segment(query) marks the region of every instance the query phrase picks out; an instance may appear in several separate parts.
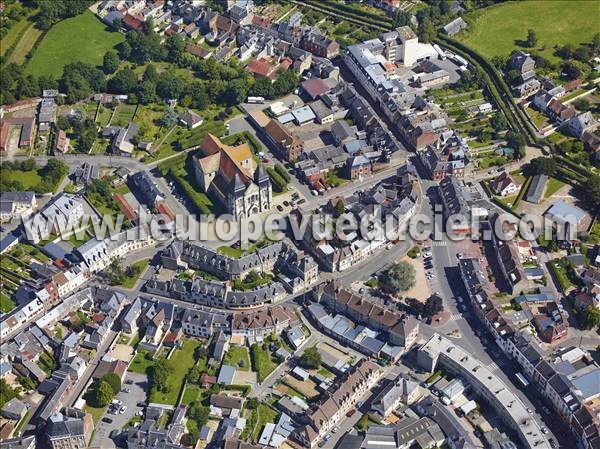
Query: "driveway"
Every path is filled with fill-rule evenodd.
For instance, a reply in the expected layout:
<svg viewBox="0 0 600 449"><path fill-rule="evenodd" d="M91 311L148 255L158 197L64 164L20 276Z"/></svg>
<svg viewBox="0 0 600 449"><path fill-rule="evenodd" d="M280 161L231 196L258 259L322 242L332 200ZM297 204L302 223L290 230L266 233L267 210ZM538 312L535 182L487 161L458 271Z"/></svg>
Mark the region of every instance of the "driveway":
<svg viewBox="0 0 600 449"><path fill-rule="evenodd" d="M148 379L145 374L133 373L127 373L124 381L122 387L122 391L118 393L115 399L121 400L126 407L126 411L122 414L111 414L108 410L100 421L96 425L93 439L90 445L91 447L112 448L116 447L114 443L109 436L114 429L122 430L126 424L135 416L136 412L144 409L135 405L139 402L146 402L148 389L149 389ZM103 421L105 419L111 419L111 424ZM127 393L123 391L126 388L130 391ZM128 381L132 381L129 385Z"/></svg>

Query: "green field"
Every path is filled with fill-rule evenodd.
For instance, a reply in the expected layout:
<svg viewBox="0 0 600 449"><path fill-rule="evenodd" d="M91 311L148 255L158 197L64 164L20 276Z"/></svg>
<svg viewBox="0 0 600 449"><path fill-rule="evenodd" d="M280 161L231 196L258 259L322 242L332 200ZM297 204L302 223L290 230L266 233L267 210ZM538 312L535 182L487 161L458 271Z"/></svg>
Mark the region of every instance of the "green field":
<svg viewBox="0 0 600 449"><path fill-rule="evenodd" d="M61 21L50 29L44 37L26 68L27 73L39 76L45 74L53 75L57 78L61 77L63 67L70 63L81 61L96 65L102 64L104 54L125 39L121 33L109 31L106 26L95 17L91 11L86 10L83 14Z"/></svg>
<svg viewBox="0 0 600 449"><path fill-rule="evenodd" d="M467 32L459 34L459 39L472 48L488 58L498 55L507 56L514 50L518 49L520 42L526 40L528 29L532 29L537 33L538 41L536 48L542 55L551 60L556 62L559 58L553 55L555 44L564 45L568 43L578 45L589 42L594 34L599 31L600 3L586 0L554 1L546 0L542 2L537 1L509 2L490 7L482 11L474 13L474 19Z"/></svg>

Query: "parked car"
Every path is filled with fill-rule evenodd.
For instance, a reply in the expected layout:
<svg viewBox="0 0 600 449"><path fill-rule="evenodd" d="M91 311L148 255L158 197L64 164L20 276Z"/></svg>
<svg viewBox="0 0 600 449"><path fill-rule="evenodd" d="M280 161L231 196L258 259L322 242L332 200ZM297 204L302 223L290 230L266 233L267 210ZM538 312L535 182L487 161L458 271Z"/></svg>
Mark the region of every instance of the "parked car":
<svg viewBox="0 0 600 449"><path fill-rule="evenodd" d="M356 409L352 409L350 410L346 413L347 418L348 417L351 417L356 413Z"/></svg>
<svg viewBox="0 0 600 449"><path fill-rule="evenodd" d="M102 421L106 423L110 423L109 424L113 422L113 420L112 419L108 417L104 417L103 419L102 417Z"/></svg>
<svg viewBox="0 0 600 449"><path fill-rule="evenodd" d="M549 432L547 428L546 427L542 427L541 430L543 434L548 434Z"/></svg>

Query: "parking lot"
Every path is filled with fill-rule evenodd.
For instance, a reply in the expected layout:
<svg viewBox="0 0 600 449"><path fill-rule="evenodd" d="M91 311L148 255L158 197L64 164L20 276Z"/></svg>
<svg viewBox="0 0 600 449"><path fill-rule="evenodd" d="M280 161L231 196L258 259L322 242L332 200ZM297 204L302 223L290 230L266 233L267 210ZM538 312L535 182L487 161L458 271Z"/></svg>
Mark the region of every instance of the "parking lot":
<svg viewBox="0 0 600 449"><path fill-rule="evenodd" d="M128 372L122 386L122 391L117 394L115 399L122 402L122 406L126 407L123 413L118 413L111 412L109 408L103 417L96 423L96 427L91 447L112 448L116 447L110 436L113 430L120 430L140 411L145 409L137 406L137 402L145 402L149 386L146 374L132 373Z"/></svg>

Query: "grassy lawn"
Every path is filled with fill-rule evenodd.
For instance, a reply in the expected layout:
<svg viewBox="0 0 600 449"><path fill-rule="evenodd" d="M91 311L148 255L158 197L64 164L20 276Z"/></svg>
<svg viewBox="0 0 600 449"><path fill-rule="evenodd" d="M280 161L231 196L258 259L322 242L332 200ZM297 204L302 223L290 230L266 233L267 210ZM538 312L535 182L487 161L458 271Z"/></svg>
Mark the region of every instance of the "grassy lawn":
<svg viewBox="0 0 600 449"><path fill-rule="evenodd" d="M38 184L42 179L38 173L39 168L38 170L27 171L15 170L9 170L11 171L4 170L2 175L6 181L10 181L17 180L21 182L24 190L30 190Z"/></svg>
<svg viewBox="0 0 600 449"><path fill-rule="evenodd" d="M9 48L14 44L19 41L23 34L33 23L29 20L35 12L34 12L28 16L24 17L18 22L13 24L6 35L0 40L0 54L4 55Z"/></svg>
<svg viewBox="0 0 600 449"><path fill-rule="evenodd" d="M149 263L149 259L144 259L131 265L132 273L131 275L127 276L126 280L121 284L122 287L127 288L133 288L138 279L147 267Z"/></svg>
<svg viewBox="0 0 600 449"><path fill-rule="evenodd" d="M185 391L182 400L182 404L188 405L193 402L197 399L200 393L201 389L199 386L193 384L187 383Z"/></svg>
<svg viewBox="0 0 600 449"><path fill-rule="evenodd" d="M135 356L133 360L128 368L129 371L137 373L146 374L149 368L153 365L154 361L150 358L150 359L145 356L151 357L151 355L147 350L140 349Z"/></svg>
<svg viewBox="0 0 600 449"><path fill-rule="evenodd" d="M183 381L189 370L193 366L195 362L193 355L196 348L201 344L196 340L185 339L182 348L175 351L169 360L169 365L174 369L168 380L168 390L166 393L157 391L152 387L150 394L150 402L174 405L178 399L180 391L183 385Z"/></svg>
<svg viewBox="0 0 600 449"><path fill-rule="evenodd" d="M500 196L496 196L495 199L499 202L503 204L508 208L512 209L518 196L519 195L513 195L511 196L504 197Z"/></svg>
<svg viewBox="0 0 600 449"><path fill-rule="evenodd" d="M555 178L550 178L548 181L544 195L544 199L550 198L550 197L564 186L566 185L565 183Z"/></svg>
<svg viewBox="0 0 600 449"><path fill-rule="evenodd" d="M589 42L594 34L598 31L598 19L600 12L600 3L580 0L561 1L547 0L542 3L535 1L509 2L486 8L473 14L474 22L466 33L459 35L462 41L486 57L490 58L497 55L508 56L512 51L517 49L520 42L526 40L528 29L532 29L537 33L538 43L536 47L543 56L555 62L560 59L553 54L555 44L564 45L571 42L577 46L584 42Z"/></svg>
<svg viewBox="0 0 600 449"><path fill-rule="evenodd" d="M564 265L562 260L550 260L550 266L554 276L558 283L562 291L565 292L572 287L574 287L574 285L571 281L568 276L566 267Z"/></svg>
<svg viewBox="0 0 600 449"><path fill-rule="evenodd" d="M588 242L593 244L597 244L600 243L600 220L596 220L593 225L591 230L590 230Z"/></svg>
<svg viewBox="0 0 600 449"><path fill-rule="evenodd" d="M131 105L122 103L117 106L116 110L111 122L111 126L117 126L126 127L133 119L134 115L136 112L136 105Z"/></svg>
<svg viewBox="0 0 600 449"><path fill-rule="evenodd" d="M139 126L140 130L140 135L139 133L140 140L147 140L154 141L166 135L167 129L163 128L156 124L157 120L163 116L167 106L160 104L153 104L151 105L140 105L134 118L134 122Z"/></svg>
<svg viewBox="0 0 600 449"><path fill-rule="evenodd" d="M266 423L275 423L279 416L279 413L269 406L265 404L261 403L258 407L256 411L258 419L252 435L254 441L258 440L263 429Z"/></svg>
<svg viewBox="0 0 600 449"><path fill-rule="evenodd" d="M28 53L32 50L35 44L40 37L42 35L43 31L36 28L34 24L30 24L30 25L20 39L16 45L14 49L9 58L9 62L14 62L18 64L22 64L26 61L26 57Z"/></svg>
<svg viewBox="0 0 600 449"><path fill-rule="evenodd" d="M113 111L109 108L103 107L105 106L100 106L97 117L96 116L96 121L99 125L103 127L107 126L111 117Z"/></svg>
<svg viewBox="0 0 600 449"><path fill-rule="evenodd" d="M16 306L16 304L4 291L0 291L0 311L5 312L3 313L8 313L13 310Z"/></svg>
<svg viewBox="0 0 600 449"><path fill-rule="evenodd" d="M250 371L250 358L247 347L231 346L228 351L223 360L223 364L230 365L236 367L242 371Z"/></svg>
<svg viewBox="0 0 600 449"><path fill-rule="evenodd" d="M102 64L104 54L124 40L123 34L110 31L91 11L87 10L82 15L60 21L49 30L36 50L32 58L26 67L26 72L38 76L44 74L53 75L58 79L62 74L63 67L70 63L81 61L96 65Z"/></svg>
<svg viewBox="0 0 600 449"><path fill-rule="evenodd" d="M537 128L540 129L545 122L546 124L547 118L543 113L542 113L532 108L525 108L525 109L527 113L534 123Z"/></svg>
<svg viewBox="0 0 600 449"><path fill-rule="evenodd" d="M107 406L103 407L93 407L87 404L86 404L83 409L85 412L90 414L93 418L93 422L96 423L101 419L105 412L107 408Z"/></svg>
<svg viewBox="0 0 600 449"><path fill-rule="evenodd" d="M271 358L271 355L268 348L256 344L251 347L253 370L257 372L258 376L258 381L263 382L267 377L276 367Z"/></svg>

